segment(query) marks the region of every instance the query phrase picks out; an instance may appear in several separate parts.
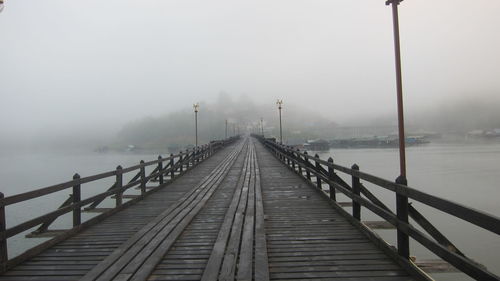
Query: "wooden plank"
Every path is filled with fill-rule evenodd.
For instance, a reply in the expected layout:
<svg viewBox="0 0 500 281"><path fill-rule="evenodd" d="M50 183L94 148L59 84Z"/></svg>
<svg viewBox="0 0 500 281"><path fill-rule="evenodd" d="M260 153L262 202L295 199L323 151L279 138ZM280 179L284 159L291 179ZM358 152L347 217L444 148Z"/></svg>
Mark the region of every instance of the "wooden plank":
<svg viewBox="0 0 500 281"><path fill-rule="evenodd" d="M278 161L269 154L262 152L262 147L257 144L257 153L260 163L264 209L266 216L266 230L270 279L298 279L317 280L321 279L362 280L386 280L415 280L408 273L376 247L362 234L341 216L331 209L330 204L319 194L324 192L313 188L311 184L303 184L304 180L284 166L277 166L273 163ZM281 178L286 178L286 183L280 182Z"/></svg>
<svg viewBox="0 0 500 281"><path fill-rule="evenodd" d="M266 239L264 216L264 210L262 193L261 178L260 170L256 153L255 152L256 169L255 167L256 186L255 190L256 194L256 201L255 244L255 260L254 264L255 276L255 280L261 280L265 281L269 280L268 250Z"/></svg>
<svg viewBox="0 0 500 281"><path fill-rule="evenodd" d="M246 172L248 169L248 159L244 163L244 164L240 173L239 180L230 205L227 211L222 225L216 241L201 280L208 281L217 280L227 244L228 243L232 227L236 213L239 207L242 196L242 188L246 179ZM247 155L249 153L247 150Z"/></svg>
<svg viewBox="0 0 500 281"><path fill-rule="evenodd" d="M203 180L199 185L182 200L163 213L136 234L123 245L86 275L82 280L109 280L116 276L122 271L125 275L119 278L126 276L132 277L133 271L137 270L137 266L141 266L143 262L138 262L138 260L143 261L149 257L151 253L163 240L154 237L166 237L179 221L197 205L206 193L210 191L210 184L218 183L214 179L218 180L225 172L237 155L241 147L235 150L207 176ZM151 261L148 266L144 266L141 272L145 272L154 268ZM154 256L158 257L158 251ZM170 222L175 224L169 225ZM159 232L161 236L157 236ZM131 261L134 261L131 266Z"/></svg>
<svg viewBox="0 0 500 281"><path fill-rule="evenodd" d="M248 280L252 280L253 270L254 239L255 208L255 166L253 144L250 147L250 153L249 157L250 163L250 173L249 186L247 200L247 207L245 213L243 229L240 245L240 251L237 274L237 280L247 281Z"/></svg>

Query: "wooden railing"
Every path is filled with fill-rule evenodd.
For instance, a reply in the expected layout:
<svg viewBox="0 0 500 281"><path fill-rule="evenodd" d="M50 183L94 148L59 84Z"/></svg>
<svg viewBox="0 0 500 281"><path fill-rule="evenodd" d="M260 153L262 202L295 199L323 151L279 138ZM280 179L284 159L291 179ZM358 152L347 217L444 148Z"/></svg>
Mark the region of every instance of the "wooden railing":
<svg viewBox="0 0 500 281"><path fill-rule="evenodd" d="M394 182L361 172L356 164L349 168L335 164L331 156L327 161L320 159L318 155L310 156L306 151L302 152L297 149L277 143L274 139L265 139L259 135L252 135L261 141L275 156L299 175L303 177L317 188L334 202L338 209L351 216L359 226L366 227L361 222L361 207L365 207L394 226L397 230L397 250L392 250L397 257L408 260L410 255L409 242L410 237L459 270L477 280L500 280L500 277L489 271L482 265L467 257L454 245L428 220L409 203L407 199L411 199L458 218L496 234L500 236L500 218L433 195L428 194L408 186L403 182L398 181ZM365 186L361 181L361 179L378 187L396 193L396 208L395 212L388 207L370 191ZM352 213L345 212L337 203L335 194L338 190L352 200ZM343 173L351 177L351 183L344 181L336 172ZM409 222L410 216L426 233L420 230ZM323 183L327 188L323 190Z"/></svg>
<svg viewBox="0 0 500 281"><path fill-rule="evenodd" d="M137 165L125 168L119 166L114 170L86 177L75 174L71 181L66 182L7 197L0 191L0 272L7 270L20 262L69 237L85 228L98 222L116 212L140 200L145 196L165 186L183 173L209 157L226 145L235 141L240 137L232 137L226 140L216 141L164 158L160 156L155 160L146 162L142 161ZM70 196L60 207L55 210L10 227L6 226L6 218L5 207L68 189L72 190ZM26 237L53 237L52 239L30 249L15 258L9 259L7 244L7 239L38 226L38 228ZM110 178L114 180L114 184L105 191L82 200L81 192L84 184ZM59 230L49 230L50 225L60 216L72 212L72 228ZM115 203L113 208L97 208L106 198L113 198ZM82 222L82 212L99 212L99 215ZM127 191L134 187L141 191L139 195L123 195ZM124 183L123 175L136 173L128 182ZM146 177L146 167L155 167ZM130 199L125 203L123 199ZM153 186L147 185L154 182Z"/></svg>

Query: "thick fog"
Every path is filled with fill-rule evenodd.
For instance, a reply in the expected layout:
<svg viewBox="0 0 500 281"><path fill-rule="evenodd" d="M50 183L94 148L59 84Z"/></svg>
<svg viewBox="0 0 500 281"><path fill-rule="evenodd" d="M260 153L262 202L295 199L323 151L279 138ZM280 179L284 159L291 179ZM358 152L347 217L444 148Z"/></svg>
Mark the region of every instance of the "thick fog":
<svg viewBox="0 0 500 281"><path fill-rule="evenodd" d="M372 116L396 114L396 102L391 9L380 0L338 1L333 0L301 1L294 0L256 1L161 1L157 0L127 1L5 0L5 8L0 14L0 125L4 139L32 140L44 136L84 138L73 133L80 131L87 137L103 138L116 135L128 122L150 116L154 117L189 108L195 102L215 102L222 91L235 98L245 96L273 111L277 98L283 98L285 108L292 104L341 124ZM489 0L468 1L462 0L406 0L400 4L400 17L405 105L408 112L423 111L463 99L487 100L500 95L500 16L500 2Z"/></svg>

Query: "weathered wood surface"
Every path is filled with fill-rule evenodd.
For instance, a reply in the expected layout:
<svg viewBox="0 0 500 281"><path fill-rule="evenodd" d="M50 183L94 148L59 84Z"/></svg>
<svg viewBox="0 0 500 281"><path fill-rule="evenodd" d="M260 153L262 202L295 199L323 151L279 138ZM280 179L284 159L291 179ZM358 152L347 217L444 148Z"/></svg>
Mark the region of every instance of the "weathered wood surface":
<svg viewBox="0 0 500 281"><path fill-rule="evenodd" d="M78 280L125 242L148 223L168 208L173 205L185 194L190 191L206 176L234 149L234 144L222 150L216 154L163 189L126 209L106 219L99 224L93 226L79 234L58 244L52 248L45 251L36 257L25 262L0 276L0 280Z"/></svg>
<svg viewBox="0 0 500 281"><path fill-rule="evenodd" d="M375 246L343 217L335 212L323 196L264 149L260 143L256 145L261 175L264 209L266 220L266 230L270 276L271 280L297 280L301 279L316 280L322 279L351 280L414 280L408 273L401 269L398 265Z"/></svg>
<svg viewBox="0 0 500 281"><path fill-rule="evenodd" d="M157 193L93 226L79 234L58 244L0 276L0 280L274 280L414 280L345 219L334 211L329 204L318 192L276 159L259 142L246 139L223 150Z"/></svg>

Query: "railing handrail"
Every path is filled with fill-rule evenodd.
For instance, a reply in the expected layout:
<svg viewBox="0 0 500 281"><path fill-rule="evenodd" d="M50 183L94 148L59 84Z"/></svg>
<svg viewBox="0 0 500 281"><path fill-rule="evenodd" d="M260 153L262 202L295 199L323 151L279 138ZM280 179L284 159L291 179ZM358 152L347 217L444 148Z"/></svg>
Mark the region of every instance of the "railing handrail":
<svg viewBox="0 0 500 281"><path fill-rule="evenodd" d="M280 148L285 151L292 152L304 157L308 157L309 160L317 162L333 169L359 178L388 190L415 200L426 205L437 209L448 214L455 216L461 219L500 235L500 217L472 208L456 202L423 192L409 186L402 185L370 174L342 166L337 164L331 163L320 158L306 154L300 151L295 150L287 146L276 143L269 140L265 140L267 143Z"/></svg>
<svg viewBox="0 0 500 281"><path fill-rule="evenodd" d="M114 170L101 173L81 178L78 174L74 175L73 180L6 197L0 191L0 273L20 260L32 255L29 250L22 254L23 258L16 257L14 262L8 258L7 247L7 239L39 225L39 229L32 234L45 232L56 219L62 215L73 212L73 227L65 231L70 231L82 224L81 219L82 206L91 205L83 210L94 208L110 196L114 195L116 199L116 206L110 210L103 213L99 216L109 215L113 210L117 210L122 204L122 196L124 192L133 187L140 185L140 194L135 200L139 200L144 196L164 185L163 179L166 174L172 179L177 176L176 172L181 173L199 163L227 144L236 141L240 136L235 136L224 140L218 140L174 154L164 158L160 156L154 160L146 162L142 161L138 164L125 168L119 166ZM7 228L5 216L5 207L64 190L73 187L73 192L67 200L58 208L49 212L27 220L11 227ZM104 191L86 198L82 199L80 191L82 183L83 184L103 179L112 177L116 180L111 187ZM146 191L146 184L153 179L158 179L160 183L151 190ZM123 175L138 170L129 182L123 183ZM145 175L145 167L157 165L149 175ZM40 250L44 247L37 246L31 249ZM45 246L49 248L50 244L48 240ZM163 162L169 162L164 167Z"/></svg>
<svg viewBox="0 0 500 281"><path fill-rule="evenodd" d="M73 180L25 192L16 194L9 196L0 199L0 207L6 206L25 201L36 198L53 193L66 189L78 184L83 184L102 179L116 175L116 170L117 169ZM177 154L163 158L149 161L141 164L138 164L122 169L123 174L136 170L138 170L142 167L146 167L157 164L160 162L170 161L171 159L175 159L185 155L189 153L188 151L196 151L198 148L192 148L184 152L180 152ZM206 147L211 144L218 144L222 141L217 140L210 143L199 146L198 150Z"/></svg>
<svg viewBox="0 0 500 281"><path fill-rule="evenodd" d="M300 151L264 138L259 135L252 135L261 141L276 154L277 158L290 168L297 172L315 187L320 188L322 193L327 194L322 188L322 181L330 186L330 199L336 201L334 193L337 189L351 199L353 203L353 210L352 215L342 210L356 221L360 221L360 209L362 205L396 227L398 234L398 253L404 259L409 259L409 249L408 244L400 244L403 248L399 250L400 236L408 242L408 237L412 237L416 241L466 274L478 280L500 280L500 277L489 271L483 266L465 256L441 233L410 204L405 201L406 206L397 206L397 213L393 212L369 191L358 180L362 179L377 186L396 193L398 197L410 198L448 214L464 220L481 228L500 235L500 219L493 215L415 189L402 184L395 183L360 171L356 164L351 169L333 163L332 157L327 161ZM335 174L336 170L352 176L352 187ZM408 222L409 214L429 235L423 232ZM315 183L311 178L311 173L317 178ZM401 212L400 208L406 208L405 214ZM316 162L315 166L310 161ZM326 169L320 165L326 165ZM402 213L406 216L400 217ZM302 171L306 172L305 177Z"/></svg>

